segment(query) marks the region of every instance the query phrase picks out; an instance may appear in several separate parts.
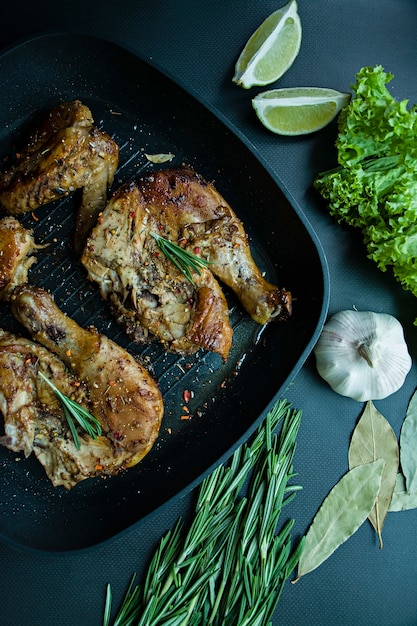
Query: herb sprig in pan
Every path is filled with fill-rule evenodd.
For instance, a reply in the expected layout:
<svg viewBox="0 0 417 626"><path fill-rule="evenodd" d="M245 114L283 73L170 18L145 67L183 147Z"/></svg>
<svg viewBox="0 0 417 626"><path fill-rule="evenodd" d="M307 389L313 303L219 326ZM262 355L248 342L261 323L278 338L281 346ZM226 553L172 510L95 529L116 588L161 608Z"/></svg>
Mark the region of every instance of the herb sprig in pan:
<svg viewBox="0 0 417 626"><path fill-rule="evenodd" d="M99 421L86 410L76 402L64 394L41 372L39 372L39 376L50 386L59 400L63 409L66 418L74 441L75 446L79 451L80 447L80 443L77 431L75 426L74 419L84 431L94 439L101 435L102 431Z"/></svg>
<svg viewBox="0 0 417 626"><path fill-rule="evenodd" d="M192 253L173 242L157 234L150 232L151 236L155 239L159 247L164 254L177 268L193 285L194 283L192 273L193 271L199 275L201 274L201 269L208 267L210 262Z"/></svg>
<svg viewBox="0 0 417 626"><path fill-rule="evenodd" d="M251 443L243 444L234 454L228 466L219 466L202 483L197 500L194 518L186 533L181 519L162 539L152 559L144 582L136 586L132 578L119 611L113 622L113 626L159 626L164 623L173 626L264 626L269 624L284 585L299 560L303 545L302 540L292 552L290 535L294 520L288 520L277 534L277 526L283 506L291 501L299 487L288 485L294 475L292 463L302 413L292 409L286 400L277 403L258 430ZM103 626L110 626L112 598L111 588L108 584L104 615ZM279 436L273 432L281 420L282 426Z"/></svg>

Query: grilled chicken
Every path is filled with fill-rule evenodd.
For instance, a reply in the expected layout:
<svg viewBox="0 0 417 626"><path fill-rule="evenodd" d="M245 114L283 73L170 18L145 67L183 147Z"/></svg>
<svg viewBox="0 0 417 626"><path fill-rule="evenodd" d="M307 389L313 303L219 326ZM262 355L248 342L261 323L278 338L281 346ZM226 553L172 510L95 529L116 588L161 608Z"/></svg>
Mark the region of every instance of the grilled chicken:
<svg viewBox="0 0 417 626"><path fill-rule="evenodd" d="M32 254L42 246L36 244L31 230L27 230L20 224L18 220L12 217L7 217L0 220L0 300L7 300L11 292L16 285L27 282L28 271L32 265L36 262L36 257Z"/></svg>
<svg viewBox="0 0 417 626"><path fill-rule="evenodd" d="M261 325L274 318L283 320L291 313L291 296L265 280L252 258L247 236L241 222L217 190L189 167L178 168L145 174L135 182L121 187L110 200L88 239L81 259L90 279L98 283L102 296L110 302L115 315L131 337L138 341L147 341L153 336L158 337L168 349L182 353L192 352L200 347L217 352L225 359L228 355L232 339L227 303L214 274L235 291L245 309ZM160 235L209 261L210 267L194 277L194 284L190 283L159 250L152 234Z"/></svg>
<svg viewBox="0 0 417 626"><path fill-rule="evenodd" d="M167 349L184 354L195 352L200 347L217 352L226 360L231 346L232 332L229 320L228 305L220 286L210 271L203 268L200 275L195 273L192 284L163 254L151 233L162 234L176 241L175 224L170 223L168 214L164 215L149 209L137 185L131 184L124 186L112 197L87 242L82 261L88 271L89 278L99 284L102 296L110 301L115 316L134 340L138 342L146 342L157 336Z"/></svg>
<svg viewBox="0 0 417 626"><path fill-rule="evenodd" d="M147 370L122 348L92 328L84 329L62 312L44 289L23 284L14 290L11 302L14 315L31 334L33 342L1 331L0 336L0 406L5 419L5 435L0 442L12 450L21 451L27 456L34 451L54 485L62 485L69 489L82 480L98 474L115 474L138 463L151 449L158 435L163 413L163 403L159 388ZM95 440L80 431L81 448L77 450L71 438L62 409L54 394L38 375L40 369L64 394L75 398L100 422L104 434Z"/></svg>
<svg viewBox="0 0 417 626"><path fill-rule="evenodd" d="M77 189L83 189L82 200L77 219L78 241L81 247L99 212L103 207L107 199L107 192L112 183L118 163L119 149L114 140L106 133L96 128L89 108L78 100L58 104L30 134L27 144L16 156L16 162L7 170L0 174L0 205L12 215L25 213L69 194Z"/></svg>

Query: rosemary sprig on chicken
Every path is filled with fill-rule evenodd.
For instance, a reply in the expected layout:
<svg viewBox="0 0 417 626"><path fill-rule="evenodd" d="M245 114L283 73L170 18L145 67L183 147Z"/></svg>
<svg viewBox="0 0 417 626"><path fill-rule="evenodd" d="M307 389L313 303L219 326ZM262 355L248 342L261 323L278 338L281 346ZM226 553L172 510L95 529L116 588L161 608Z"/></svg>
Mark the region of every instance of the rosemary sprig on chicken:
<svg viewBox="0 0 417 626"><path fill-rule="evenodd" d="M102 434L102 430L100 422L79 404L63 393L40 371L39 376L51 387L61 404L71 432L77 451L81 447L76 427L74 421L91 437L95 439Z"/></svg>
<svg viewBox="0 0 417 626"><path fill-rule="evenodd" d="M192 273L197 273L200 277L201 273L201 269L210 265L210 261L200 258L200 257L177 244L161 236L151 232L150 234L157 242L159 247L164 254L191 283L194 284Z"/></svg>

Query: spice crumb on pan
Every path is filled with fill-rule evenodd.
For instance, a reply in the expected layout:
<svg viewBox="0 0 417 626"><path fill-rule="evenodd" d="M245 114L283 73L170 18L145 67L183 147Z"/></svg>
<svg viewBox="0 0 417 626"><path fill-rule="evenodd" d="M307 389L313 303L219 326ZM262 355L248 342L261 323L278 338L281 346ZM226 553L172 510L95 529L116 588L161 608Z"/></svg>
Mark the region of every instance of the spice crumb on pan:
<svg viewBox="0 0 417 626"><path fill-rule="evenodd" d="M188 403L194 396L194 392L190 390L186 389L183 392L183 398L185 403Z"/></svg>

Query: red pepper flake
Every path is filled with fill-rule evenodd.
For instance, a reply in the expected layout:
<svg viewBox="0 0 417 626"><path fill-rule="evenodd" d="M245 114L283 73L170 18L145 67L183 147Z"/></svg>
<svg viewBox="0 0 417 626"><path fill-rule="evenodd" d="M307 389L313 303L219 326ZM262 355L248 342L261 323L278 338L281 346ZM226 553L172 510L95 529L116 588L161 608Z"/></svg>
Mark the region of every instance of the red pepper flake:
<svg viewBox="0 0 417 626"><path fill-rule="evenodd" d="M70 349L66 350L66 356L68 356L68 357L72 355L72 354Z"/></svg>
<svg viewBox="0 0 417 626"><path fill-rule="evenodd" d="M129 211L129 218L133 219L135 216L135 211L131 211L130 213Z"/></svg>
<svg viewBox="0 0 417 626"><path fill-rule="evenodd" d="M185 413L189 413L189 409L188 407L184 405L182 408L182 409Z"/></svg>
<svg viewBox="0 0 417 626"><path fill-rule="evenodd" d="M192 367L192 366L190 363L186 363L185 366L185 368L187 371L191 369Z"/></svg>
<svg viewBox="0 0 417 626"><path fill-rule="evenodd" d="M115 431L113 434L113 438L117 441L121 441L125 438L124 437L123 433L119 430L120 431Z"/></svg>
<svg viewBox="0 0 417 626"><path fill-rule="evenodd" d="M88 247L89 252L93 253L95 249L95 248L93 244L90 244Z"/></svg>
<svg viewBox="0 0 417 626"><path fill-rule="evenodd" d="M184 390L183 392L183 396L184 402L188 403L192 397L192 392L189 390Z"/></svg>
<svg viewBox="0 0 417 626"><path fill-rule="evenodd" d="M116 383L114 380L110 380L109 383L110 386L113 387L117 384Z"/></svg>
<svg viewBox="0 0 417 626"><path fill-rule="evenodd" d="M226 388L226 381L223 381L220 385L220 386L222 389Z"/></svg>
<svg viewBox="0 0 417 626"><path fill-rule="evenodd" d="M179 418L183 421L191 419L191 416L189 415L181 415L181 418Z"/></svg>
<svg viewBox="0 0 417 626"><path fill-rule="evenodd" d="M98 464L95 466L95 470L97 471L101 471L103 468L104 467L100 464Z"/></svg>
<svg viewBox="0 0 417 626"><path fill-rule="evenodd" d="M72 381L71 384L71 386L76 387L80 387L81 383L78 381Z"/></svg>
<svg viewBox="0 0 417 626"><path fill-rule="evenodd" d="M39 219L34 213L33 211L31 214L33 219L36 221L39 221Z"/></svg>
<svg viewBox="0 0 417 626"><path fill-rule="evenodd" d="M198 255L199 254L201 250L200 247L195 247L194 250L194 254Z"/></svg>

